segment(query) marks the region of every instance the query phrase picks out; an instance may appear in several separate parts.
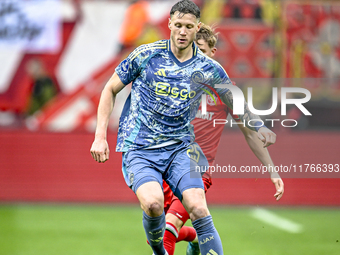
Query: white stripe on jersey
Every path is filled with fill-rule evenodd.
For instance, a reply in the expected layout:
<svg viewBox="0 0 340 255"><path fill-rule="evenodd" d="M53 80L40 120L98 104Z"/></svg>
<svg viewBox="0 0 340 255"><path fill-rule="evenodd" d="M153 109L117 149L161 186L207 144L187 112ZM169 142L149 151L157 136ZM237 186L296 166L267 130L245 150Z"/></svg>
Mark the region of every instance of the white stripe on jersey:
<svg viewBox="0 0 340 255"><path fill-rule="evenodd" d="M140 54L145 51L147 50L154 49L165 49L167 48L166 43L161 43L163 44L153 44L149 46L149 45L146 46L138 50L132 55L130 60L132 61L134 59Z"/></svg>

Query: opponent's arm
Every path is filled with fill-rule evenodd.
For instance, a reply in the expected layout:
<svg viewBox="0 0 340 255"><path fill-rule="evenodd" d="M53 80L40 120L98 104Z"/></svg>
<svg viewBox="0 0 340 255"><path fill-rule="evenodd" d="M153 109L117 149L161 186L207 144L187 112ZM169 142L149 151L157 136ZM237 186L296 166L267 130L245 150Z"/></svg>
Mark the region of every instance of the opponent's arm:
<svg viewBox="0 0 340 255"><path fill-rule="evenodd" d="M98 106L97 115L97 122L95 134L95 139L93 143L90 151L93 158L98 162L102 163L109 159L109 147L107 141L107 129L109 121L110 116L112 112L115 100L116 94L123 89L125 85L121 81L118 75L115 72L110 79L106 84L101 94L100 101Z"/></svg>
<svg viewBox="0 0 340 255"><path fill-rule="evenodd" d="M276 139L276 134L267 128L267 127L264 126L259 129L258 128L257 134L258 138L264 143L263 147L267 147L275 143ZM249 109L248 105L246 101L244 101L244 113L243 115L239 115L240 120L245 123L248 129L255 131L256 131L256 128L249 125L249 120L253 120L257 119L259 120L261 118L257 115L252 113ZM226 104L230 109L233 109L233 96L230 90L228 90L221 98L222 102Z"/></svg>
<svg viewBox="0 0 340 255"><path fill-rule="evenodd" d="M269 170L270 169L274 169L274 164L267 149L263 147L262 142L259 140L256 132L249 129L241 125L238 125L244 135L248 145L258 159L259 159L263 166L267 166ZM271 180L275 186L276 190L276 192L274 195L277 201L280 200L284 192L284 184L278 173L270 171L269 172Z"/></svg>

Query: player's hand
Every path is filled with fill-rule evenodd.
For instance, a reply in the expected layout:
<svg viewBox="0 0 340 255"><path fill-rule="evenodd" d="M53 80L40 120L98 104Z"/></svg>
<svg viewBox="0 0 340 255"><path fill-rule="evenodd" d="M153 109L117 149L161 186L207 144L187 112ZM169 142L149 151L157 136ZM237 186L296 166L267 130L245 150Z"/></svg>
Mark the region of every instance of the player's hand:
<svg viewBox="0 0 340 255"><path fill-rule="evenodd" d="M284 184L281 178L271 178L271 180L275 186L276 190L276 194L275 192L274 196L277 201L280 200L283 195L284 191Z"/></svg>
<svg viewBox="0 0 340 255"><path fill-rule="evenodd" d="M265 148L275 143L276 139L276 134L269 129L265 127L261 127L258 131L258 137L263 143Z"/></svg>
<svg viewBox="0 0 340 255"><path fill-rule="evenodd" d="M103 163L109 159L109 153L110 153L108 144L106 140L102 139L100 140L95 140L93 143L90 151L93 158L95 160L100 163Z"/></svg>

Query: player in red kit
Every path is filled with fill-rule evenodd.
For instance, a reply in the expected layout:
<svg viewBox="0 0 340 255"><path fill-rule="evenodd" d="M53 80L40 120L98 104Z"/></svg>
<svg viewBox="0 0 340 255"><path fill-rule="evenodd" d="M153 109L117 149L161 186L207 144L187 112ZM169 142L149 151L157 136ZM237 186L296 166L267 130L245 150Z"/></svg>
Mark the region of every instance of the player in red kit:
<svg viewBox="0 0 340 255"><path fill-rule="evenodd" d="M187 251L187 255L191 255L200 254L199 247L197 240L196 232L193 227L183 226L190 217L179 199L173 193L167 184L163 180L164 198L164 208L166 215L166 230L164 236L164 246L169 255L173 255L176 242L183 241L188 241L189 243ZM214 165L215 158L221 135L225 125L219 125L213 126L213 119L226 119L229 112L236 122L239 122L239 117L233 114L232 110L228 108L225 104L215 104L216 99L207 95L207 113L203 115L200 107L193 122L196 139L195 140L199 145L204 153L208 161L210 166ZM259 139L257 133L239 124L239 127L243 133L248 144L263 165L270 165L274 166L267 149L263 147L263 143ZM213 57L217 49L216 48L217 37L213 30L208 26L203 23L197 35L195 42L202 52L208 56ZM274 184L276 189L275 197L278 201L282 197L284 189L282 179L272 177L271 179ZM205 173L203 176L204 187L206 192L212 184L210 173Z"/></svg>

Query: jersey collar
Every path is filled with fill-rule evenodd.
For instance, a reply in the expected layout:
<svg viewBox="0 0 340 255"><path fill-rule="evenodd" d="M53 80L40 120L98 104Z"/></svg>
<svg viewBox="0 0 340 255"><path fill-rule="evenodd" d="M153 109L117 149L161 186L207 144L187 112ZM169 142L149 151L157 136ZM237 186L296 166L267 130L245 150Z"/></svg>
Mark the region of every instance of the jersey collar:
<svg viewBox="0 0 340 255"><path fill-rule="evenodd" d="M179 66L184 66L190 63L196 58L198 49L197 45L193 42L192 46L193 48L193 57L183 62L180 62L175 56L171 50L170 43L171 39L169 39L167 43L167 49L171 58L172 58L175 63Z"/></svg>

